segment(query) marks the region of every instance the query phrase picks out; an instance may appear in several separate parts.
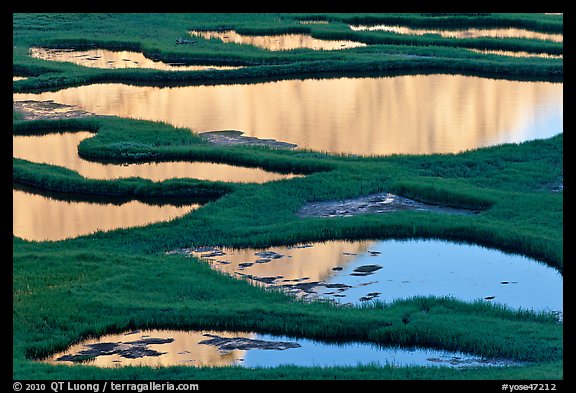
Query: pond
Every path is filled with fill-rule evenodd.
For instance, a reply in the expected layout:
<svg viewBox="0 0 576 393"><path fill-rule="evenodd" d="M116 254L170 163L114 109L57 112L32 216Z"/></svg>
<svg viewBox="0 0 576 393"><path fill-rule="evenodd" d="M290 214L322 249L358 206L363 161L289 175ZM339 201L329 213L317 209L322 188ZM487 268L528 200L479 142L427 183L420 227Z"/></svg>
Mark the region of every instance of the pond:
<svg viewBox="0 0 576 393"><path fill-rule="evenodd" d="M372 155L452 153L500 144L547 138L563 132L563 83L513 81L443 74L439 75L415 75L388 77L290 80L249 84L176 87L156 87L134 86L116 83L98 84L68 88L54 92L13 94L13 100L52 100L58 103L76 106L92 113L166 122L179 127L186 127L197 133L221 130L240 130L248 136L297 144L297 148L336 153Z"/></svg>
<svg viewBox="0 0 576 393"><path fill-rule="evenodd" d="M92 201L82 201L62 200L16 188L13 192L13 234L27 240L43 241L48 240L62 240L90 234L98 230L106 231L119 228L127 228L147 225L180 217L200 207L200 203L177 206L166 204L158 205L135 201L117 203L103 202L94 197ZM215 181L223 181L260 183L293 177L297 175L286 175L270 172L257 168L242 167L224 164L201 162L169 162L122 164L103 164L82 159L78 156L77 147L81 141L95 135L86 131L58 133L36 136L13 136L13 156L34 162L60 166L76 171L85 178L102 179L113 179L131 177L139 177L156 181L161 181L174 178L191 178Z"/></svg>
<svg viewBox="0 0 576 393"><path fill-rule="evenodd" d="M155 60L145 57L142 53L130 51L115 51L104 49L76 50L74 49L56 49L37 47L31 47L29 53L31 57L45 60L63 62L69 62L86 67L115 69L124 68L143 68L170 71L192 71L214 69L224 70L242 68L234 66L200 65L188 65L181 63L167 63Z"/></svg>
<svg viewBox="0 0 576 393"><path fill-rule="evenodd" d="M556 42L563 42L563 34L559 33L546 33L517 28L477 28L455 29L447 29L413 28L404 26L379 24L381 25L350 25L350 28L355 31L381 31L390 32L407 35L423 35L430 34L448 38L480 38L484 37L497 38L519 38L545 40Z"/></svg>
<svg viewBox="0 0 576 393"><path fill-rule="evenodd" d="M91 234L97 231L107 231L120 228L126 228L149 225L156 222L167 221L184 215L202 206L198 204L190 204L181 206L149 204L135 200L116 204L111 202L60 200L46 196L18 189L13 189L13 235L27 240L38 241L52 241L68 239Z"/></svg>
<svg viewBox="0 0 576 393"><path fill-rule="evenodd" d="M189 33L194 37L201 37L205 39L218 39L225 43L247 44L272 51L277 51L290 50L304 48L316 50L337 50L365 46L367 45L364 43L347 40L328 40L318 39L306 34L288 34L259 36L243 35L238 33L233 30L219 31L204 31L194 30Z"/></svg>
<svg viewBox="0 0 576 393"><path fill-rule="evenodd" d="M199 248L176 250L171 252L199 257L208 261L211 267L259 285L277 287L307 299L323 298L342 304L362 304L372 301L390 302L415 296L451 297L468 302L480 301L499 304L517 309L552 312L561 315L563 310L563 276L556 270L531 258L474 245L435 240L384 240L380 241L333 241L284 247L272 247L263 249Z"/></svg>
<svg viewBox="0 0 576 393"><path fill-rule="evenodd" d="M120 164L104 164L83 159L78 155L77 146L83 140L94 136L94 134L86 131L79 132L57 133L38 136L13 136L13 157L38 163L42 163L64 167L76 171L81 175L87 178L98 179L114 179L132 177L139 177L156 181L161 181L176 178L191 178L204 180L249 183L262 183L276 180L292 178L297 175L273 173L259 168L252 168L218 163L202 162L161 162Z"/></svg>
<svg viewBox="0 0 576 393"><path fill-rule="evenodd" d="M503 359L487 359L465 353L418 348L383 347L367 343L352 342L335 344L312 340L247 332L207 331L178 331L144 330L104 336L79 343L42 361L52 364L82 364L100 367L143 366L160 367L174 366L219 367L225 366L260 367L274 367L284 365L311 366L352 366L372 364L402 366L435 366L458 367L502 366L521 365L518 363Z"/></svg>

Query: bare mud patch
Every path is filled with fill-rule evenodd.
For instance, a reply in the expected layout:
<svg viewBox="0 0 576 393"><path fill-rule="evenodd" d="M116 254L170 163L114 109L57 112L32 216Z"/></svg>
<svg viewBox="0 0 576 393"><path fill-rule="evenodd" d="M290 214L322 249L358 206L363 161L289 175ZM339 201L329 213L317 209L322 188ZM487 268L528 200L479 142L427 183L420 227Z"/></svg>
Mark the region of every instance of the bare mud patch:
<svg viewBox="0 0 576 393"><path fill-rule="evenodd" d="M69 354L61 356L56 359L58 361L83 362L101 356L117 355L123 358L130 359L135 359L150 356L159 356L164 353L148 348L152 344L162 344L174 342L174 338L162 338L158 339L152 338L145 338L140 340L123 343L111 342L106 342L87 344L85 349L80 351L76 354Z"/></svg>
<svg viewBox="0 0 576 393"><path fill-rule="evenodd" d="M295 342L273 341L242 337L224 337L214 334L207 333L203 335L209 338L198 343L200 344L217 346L220 351L243 350L261 349L262 350L282 350L302 347L299 343Z"/></svg>
<svg viewBox="0 0 576 393"><path fill-rule="evenodd" d="M300 217L348 217L363 214L375 214L387 213L406 210L429 211L438 213L468 215L474 214L478 214L480 210L456 208L421 202L387 192L382 192L354 198L330 201L310 202L304 205L296 214Z"/></svg>
<svg viewBox="0 0 576 393"><path fill-rule="evenodd" d="M72 105L63 104L57 103L52 100L43 101L27 100L22 101L13 101L13 110L21 113L24 120L62 119L94 116L95 114L84 110Z"/></svg>
<svg viewBox="0 0 576 393"><path fill-rule="evenodd" d="M272 139L263 139L255 137L244 136L242 131L230 130L224 130L222 131L213 131L200 133L199 136L204 139L214 144L226 146L240 145L265 146L280 149L293 149L297 147L297 145L291 143L279 141Z"/></svg>

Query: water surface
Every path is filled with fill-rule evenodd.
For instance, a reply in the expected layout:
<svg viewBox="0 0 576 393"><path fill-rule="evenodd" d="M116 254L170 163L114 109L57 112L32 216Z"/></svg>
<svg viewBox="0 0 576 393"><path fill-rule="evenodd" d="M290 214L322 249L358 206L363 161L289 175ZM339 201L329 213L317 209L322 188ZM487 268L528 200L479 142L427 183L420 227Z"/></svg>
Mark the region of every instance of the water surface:
<svg viewBox="0 0 576 393"><path fill-rule="evenodd" d="M119 84L97 84L63 89L56 92L13 94L13 100L53 100L59 103L77 106L92 113L167 122L178 127L186 127L197 133L220 130L240 130L249 136L297 144L298 148L329 152L367 155L452 153L505 143L514 143L551 137L563 131L563 83L558 83L499 80L459 75L410 75L393 77L290 80L250 84L174 87L150 87Z"/></svg>
<svg viewBox="0 0 576 393"><path fill-rule="evenodd" d="M541 311L562 312L563 306L562 276L558 271L533 259L479 246L435 240L387 240L383 241L333 241L288 247L272 247L265 249L239 249L223 248L216 251L190 250L185 252L208 260L211 266L239 278L245 278L260 285L279 287L303 297L313 299L321 297L341 303L360 304L373 300L386 302L418 296L447 296L468 302L483 301L504 305L514 309Z"/></svg>
<svg viewBox="0 0 576 393"><path fill-rule="evenodd" d="M461 367L495 366L518 365L518 363L500 359L485 359L464 353L418 348L381 347L371 344L354 342L339 344L332 344L311 340L244 332L198 331L171 331L150 330L128 332L121 334L104 336L97 339L87 340L49 358L43 361L52 364L74 364L73 357L78 355L92 358L81 363L101 367L144 366L160 367L175 366L205 366L216 367L227 366L260 367L273 367L282 365L313 366L355 366L363 364L371 364L403 366L434 366Z"/></svg>
<svg viewBox="0 0 576 393"><path fill-rule="evenodd" d="M355 31L384 31L407 35L421 35L430 34L437 35L448 38L480 38L484 37L499 38L520 38L546 40L556 42L563 42L563 34L553 33L545 33L516 28L489 28L483 29L477 28L455 29L410 28L405 26L379 24L381 25L351 25L350 28Z"/></svg>
<svg viewBox="0 0 576 393"><path fill-rule="evenodd" d="M52 240L51 241L68 239L91 234L97 231L107 231L120 228L125 228L149 225L156 222L167 221L184 215L200 207L200 204L190 204L182 206L162 205L152 205L137 201L131 201L119 204L90 202L68 201L59 200L26 191L13 189L13 235L27 240L40 241Z"/></svg>
<svg viewBox="0 0 576 393"><path fill-rule="evenodd" d="M30 50L30 56L36 58L46 60L62 62L69 62L86 67L114 69L125 68L143 68L170 71L190 71L214 69L219 69L223 70L241 68L233 66L197 65L187 65L180 63L167 63L160 61L153 60L144 56L142 53L129 51L115 51L104 49L76 50L72 49L54 49L38 47L32 47Z"/></svg>
<svg viewBox="0 0 576 393"><path fill-rule="evenodd" d="M201 37L205 39L218 39L225 43L247 44L273 51L290 50L304 48L316 50L337 50L365 46L365 43L358 42L347 40L328 40L318 39L306 34L289 34L260 36L242 35L232 30L222 31L190 31L190 35Z"/></svg>
<svg viewBox="0 0 576 393"><path fill-rule="evenodd" d="M262 183L270 181L291 178L295 176L291 174L284 175L259 169L218 163L200 162L161 162L120 164L103 164L82 159L78 154L77 149L78 144L83 140L95 135L86 131L70 133L56 133L39 136L13 136L13 157L38 163L42 163L64 167L76 171L84 177L94 179L114 179L132 177L139 177L156 181L161 181L174 178L191 178L205 180L250 183Z"/></svg>
<svg viewBox="0 0 576 393"><path fill-rule="evenodd" d="M522 51L514 51L492 50L468 49L473 52L485 54L492 54L504 56L519 57L536 57L551 58L562 59L564 55L553 55L545 53L534 53Z"/></svg>

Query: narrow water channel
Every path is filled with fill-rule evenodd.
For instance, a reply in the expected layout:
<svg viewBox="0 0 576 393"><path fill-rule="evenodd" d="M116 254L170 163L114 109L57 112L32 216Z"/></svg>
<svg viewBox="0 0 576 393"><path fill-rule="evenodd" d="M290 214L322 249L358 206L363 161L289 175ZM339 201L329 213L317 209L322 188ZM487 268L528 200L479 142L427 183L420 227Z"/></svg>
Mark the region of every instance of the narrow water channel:
<svg viewBox="0 0 576 393"><path fill-rule="evenodd" d="M295 174L282 174L266 171L262 169L207 162L161 162L120 164L104 164L83 159L78 155L77 148L79 143L85 139L93 137L93 133L84 131L82 132L56 133L38 136L13 136L13 157L23 159L37 163L42 163L64 167L75 171L86 178L97 179L114 179L132 177L139 177L156 181L161 181L176 178L190 178L204 180L249 183L262 183L276 180L293 178Z"/></svg>
<svg viewBox="0 0 576 393"><path fill-rule="evenodd" d="M181 206L148 204L138 201L118 203L100 202L95 199L93 202L60 200L31 192L13 189L13 234L24 239L38 241L67 239L90 234L98 230L105 231L121 228L143 226L157 222L166 221L182 216L200 207L200 204L188 204ZM94 136L89 132L82 131L71 133L57 133L38 136L13 136L13 156L34 162L60 166L76 171L85 178L100 179L114 179L132 177L139 177L156 181L178 178L191 178L204 180L260 183L294 177L290 174L286 175L270 172L257 168L242 167L224 164L200 162L169 162L124 164L105 164L84 160L78 156L77 147L82 140Z"/></svg>
<svg viewBox="0 0 576 393"><path fill-rule="evenodd" d="M149 330L127 332L85 341L50 357L43 361L52 364L82 364L101 367L146 366L156 367L183 366L209 367L238 366L253 368L258 367L274 367L283 365L310 366L353 366L372 364L402 366L435 366L458 367L504 366L519 365L519 363L501 359L486 359L465 353L418 348L383 347L372 344L354 342L334 344L311 340L244 332L198 331L173 331Z"/></svg>
<svg viewBox="0 0 576 393"><path fill-rule="evenodd" d="M178 127L186 127L197 133L221 130L241 130L248 136L297 144L297 149L309 149L334 153L370 155L452 153L506 143L518 143L530 140L547 138L563 132L563 83L511 81L456 75L410 75L391 77L290 80L250 84L174 87L157 87L135 86L114 83L98 84L68 88L54 92L13 94L14 101L28 100L53 101L63 104L76 106L91 113L167 122Z"/></svg>
<svg viewBox="0 0 576 393"><path fill-rule="evenodd" d="M357 47L366 46L365 43L347 40L330 40L318 39L306 34L287 34L259 36L243 35L238 33L233 30L221 31L204 31L194 30L189 32L192 37L201 37L205 39L217 39L225 43L230 43L251 45L271 51L279 51L305 48L315 50L338 50Z"/></svg>
<svg viewBox="0 0 576 393"><path fill-rule="evenodd" d="M545 53L534 53L522 51L513 51L491 50L467 49L473 52L485 54L490 54L503 56L520 57L534 57L551 58L562 59L564 55L553 55Z"/></svg>
<svg viewBox="0 0 576 393"><path fill-rule="evenodd" d="M215 69L224 70L242 68L235 66L203 65L188 65L181 63L167 63L155 60L145 57L142 53L130 51L115 51L104 49L76 50L72 49L54 49L38 47L32 47L29 52L31 57L45 60L63 62L69 62L86 67L97 68L117 69L122 68L142 68L169 71L191 71Z"/></svg>
<svg viewBox="0 0 576 393"><path fill-rule="evenodd" d="M555 42L563 42L563 34L559 33L546 33L517 28L477 28L455 29L441 29L419 28L413 28L404 26L379 24L381 25L350 25L350 28L355 31L383 31L406 35L438 35L442 37L463 39L468 38L481 38L485 37L496 38L519 38L545 40Z"/></svg>

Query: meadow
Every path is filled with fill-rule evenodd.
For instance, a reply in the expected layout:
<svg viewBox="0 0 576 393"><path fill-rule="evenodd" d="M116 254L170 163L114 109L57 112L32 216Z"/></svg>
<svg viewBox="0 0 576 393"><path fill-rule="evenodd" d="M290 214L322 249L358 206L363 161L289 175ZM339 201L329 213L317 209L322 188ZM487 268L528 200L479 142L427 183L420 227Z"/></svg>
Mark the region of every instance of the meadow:
<svg viewBox="0 0 576 393"><path fill-rule="evenodd" d="M513 310L484 302L466 303L451 298L417 297L391 303L375 302L359 307L340 307L324 302L303 302L277 290L266 290L213 270L200 260L165 253L178 248L205 246L262 247L338 239L404 239L431 238L476 244L529 256L563 272L563 193L555 190L563 184L563 130L552 138L476 149L455 154L355 156L251 146L214 146L188 130L163 123L104 116L57 120L24 120L21 114L13 112L13 134L30 135L87 130L95 134L81 143L77 154L86 159L116 163L152 161L209 161L306 175L259 185L179 179L158 182L137 178L110 180L87 179L69 169L13 159L13 185L68 199L102 196L109 198L153 200L160 204L205 198L209 201L201 208L173 221L143 227L103 232L59 242L30 242L13 236L13 379L422 379L563 379L563 326L552 314ZM350 31L348 23L399 23L409 26L481 27L510 26L541 31L562 32L562 17L536 14L425 15L388 14L15 14L13 24L13 74L28 78L13 82L13 92L38 91L106 81L146 85L244 83L275 79L446 72L487 77L562 82L563 60L486 55L470 52L469 48L511 50L556 54L562 53L562 44L530 39L448 39L436 36L399 36L392 33ZM453 369L442 368L373 366L313 368L285 366L270 369L171 367L101 369L85 365L55 366L34 362L83 339L113 332L150 328L254 331L339 342L354 340L386 345L417 346L464 351L487 357L501 357L530 363L522 367ZM199 64L248 65L240 70L171 72L139 69L96 69L30 58L27 50L33 46L137 50L155 59ZM307 202L355 197L385 190L424 202L482 210L480 214L463 217L411 211L330 219L296 217L295 212ZM189 29L225 29L256 35L301 32L319 38L360 40L369 46L341 51L296 50L276 53L253 47L200 39L194 45L176 45L173 40L186 36ZM300 24L299 20L328 20L329 24Z"/></svg>

